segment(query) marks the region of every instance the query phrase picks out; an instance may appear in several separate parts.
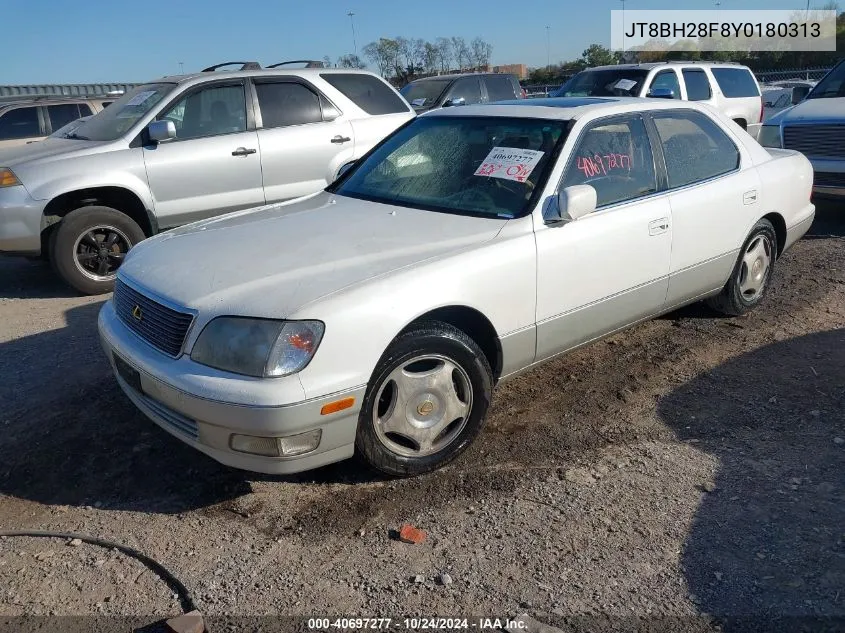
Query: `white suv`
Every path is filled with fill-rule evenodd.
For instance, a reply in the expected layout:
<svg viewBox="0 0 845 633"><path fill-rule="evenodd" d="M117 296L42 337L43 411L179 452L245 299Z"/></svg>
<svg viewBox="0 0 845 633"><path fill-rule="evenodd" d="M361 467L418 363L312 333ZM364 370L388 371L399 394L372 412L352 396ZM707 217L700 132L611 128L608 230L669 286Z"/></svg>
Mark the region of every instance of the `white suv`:
<svg viewBox="0 0 845 633"><path fill-rule="evenodd" d="M763 115L763 105L759 84L749 68L733 63L699 62L661 62L657 63L623 64L590 68L578 73L557 90L551 93L549 97L596 96L628 96L662 98L703 102L715 107L756 137Z"/></svg>
<svg viewBox="0 0 845 633"><path fill-rule="evenodd" d="M312 67L302 69L262 68L254 62L215 65L199 73L163 78L134 88L107 108L78 125L68 125L63 137L53 136L40 142L0 151L0 254L46 255L62 278L82 293L97 294L112 290L117 269L129 249L141 240L163 230L237 210L288 200L317 192L331 183L344 166L358 159L391 132L416 116L411 107L386 81L370 72ZM235 71L219 71L229 65L242 66Z"/></svg>

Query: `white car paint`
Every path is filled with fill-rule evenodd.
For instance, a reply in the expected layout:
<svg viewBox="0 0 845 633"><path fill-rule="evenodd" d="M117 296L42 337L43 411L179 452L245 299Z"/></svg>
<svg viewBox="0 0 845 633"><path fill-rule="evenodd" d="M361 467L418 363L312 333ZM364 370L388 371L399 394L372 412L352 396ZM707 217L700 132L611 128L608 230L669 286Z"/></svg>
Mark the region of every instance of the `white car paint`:
<svg viewBox="0 0 845 633"><path fill-rule="evenodd" d="M766 215L782 223L785 249L806 232L815 214L809 198L813 171L801 154L782 150L766 151L726 116L698 104L636 99L596 100L577 107L490 105L437 110L421 117L501 116L572 120L572 128L529 214L512 219L471 217L368 202L328 192L197 223L148 239L133 248L119 272L119 280L154 300L196 315L177 358L161 353L131 331L117 315L113 299L105 304L98 319L102 342L114 369L116 355L140 373L141 394L121 378L120 386L143 411L168 432L225 464L265 473L297 472L352 456L360 404L380 356L400 332L418 318L440 307L461 306L475 310L494 326L501 352L497 378L506 379L548 358L694 300L719 293L731 273L739 251L754 224ZM740 168L723 176L599 209L575 221L546 223L566 164L584 127L605 116L670 109L695 110L715 120L740 151ZM326 332L311 362L299 372L282 378L258 379L215 369L191 361L190 353L206 323L223 315L323 321ZM320 446L297 458L270 458L235 452L228 447L232 433L280 437L315 429L323 431ZM329 416L320 415L321 405L347 396L355 399L354 407ZM198 430L189 436L178 427L186 420Z"/></svg>

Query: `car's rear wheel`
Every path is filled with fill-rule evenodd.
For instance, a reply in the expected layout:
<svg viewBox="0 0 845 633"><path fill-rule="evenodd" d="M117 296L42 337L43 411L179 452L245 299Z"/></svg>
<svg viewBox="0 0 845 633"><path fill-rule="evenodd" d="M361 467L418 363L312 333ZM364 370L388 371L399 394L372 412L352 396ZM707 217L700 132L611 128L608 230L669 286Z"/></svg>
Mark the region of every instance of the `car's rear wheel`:
<svg viewBox="0 0 845 633"><path fill-rule="evenodd" d="M399 336L382 356L369 383L360 415L356 439L356 453L370 466L385 475L399 477L417 475L434 470L451 461L467 448L480 430L491 399L493 381L489 363L477 344L465 333L445 323L432 321L422 323Z"/></svg>
<svg viewBox="0 0 845 633"><path fill-rule="evenodd" d="M777 256L777 238L774 228L768 220L762 219L755 225L742 247L730 278L720 294L707 301L713 309L727 315L736 316L746 313L758 305L763 300L771 278Z"/></svg>
<svg viewBox="0 0 845 633"><path fill-rule="evenodd" d="M69 284L82 293L92 295L107 293L113 289L117 271L129 249L145 238L143 231L133 219L113 208L101 206L90 206L76 209L65 216L55 230L51 240L51 251L50 258L57 273Z"/></svg>

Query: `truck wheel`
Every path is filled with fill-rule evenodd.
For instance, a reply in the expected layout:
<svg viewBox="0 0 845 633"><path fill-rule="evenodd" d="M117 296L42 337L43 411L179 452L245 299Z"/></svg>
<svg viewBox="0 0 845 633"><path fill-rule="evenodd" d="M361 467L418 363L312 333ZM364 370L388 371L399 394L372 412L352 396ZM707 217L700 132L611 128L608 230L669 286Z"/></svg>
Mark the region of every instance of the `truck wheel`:
<svg viewBox="0 0 845 633"><path fill-rule="evenodd" d="M476 343L463 332L446 323L432 321L422 323L399 336L382 356L369 383L360 414L355 444L357 456L375 470L390 477L404 477L426 473L441 467L456 457L468 447L479 431L490 403L492 391L492 373L486 358Z"/></svg>
<svg viewBox="0 0 845 633"><path fill-rule="evenodd" d="M55 230L51 240L51 260L56 271L64 281L82 293L92 295L107 293L113 290L117 270L130 248L146 237L138 224L125 214L113 208L102 206L86 206L75 210L66 215Z"/></svg>

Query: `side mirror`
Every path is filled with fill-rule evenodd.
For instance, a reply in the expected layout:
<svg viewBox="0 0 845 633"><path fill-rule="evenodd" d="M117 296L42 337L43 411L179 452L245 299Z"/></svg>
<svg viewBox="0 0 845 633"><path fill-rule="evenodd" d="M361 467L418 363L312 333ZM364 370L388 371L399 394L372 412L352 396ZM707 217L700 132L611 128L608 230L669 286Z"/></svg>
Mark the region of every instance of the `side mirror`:
<svg viewBox="0 0 845 633"><path fill-rule="evenodd" d="M673 89L667 88L654 88L648 92L646 96L650 98L675 99L675 93Z"/></svg>
<svg viewBox="0 0 845 633"><path fill-rule="evenodd" d="M792 105L796 105L803 100L807 93L803 91L793 90L791 101Z"/></svg>
<svg viewBox="0 0 845 633"><path fill-rule="evenodd" d="M566 188L559 192L557 198L557 211L558 217L552 219L556 221L576 220L595 211L597 204L597 194L595 189L589 185L573 185Z"/></svg>
<svg viewBox="0 0 845 633"><path fill-rule="evenodd" d="M354 167L357 161L353 161L343 165L339 170L337 176L337 180L341 177L353 167Z"/></svg>
<svg viewBox="0 0 845 633"><path fill-rule="evenodd" d="M456 98L451 98L444 101L443 106L444 107L462 106L466 104L465 99L466 98L460 97Z"/></svg>
<svg viewBox="0 0 845 633"><path fill-rule="evenodd" d="M157 142L161 142L176 138L176 130L174 122L169 120L163 120L161 121L155 121L149 124L147 129L151 141Z"/></svg>

